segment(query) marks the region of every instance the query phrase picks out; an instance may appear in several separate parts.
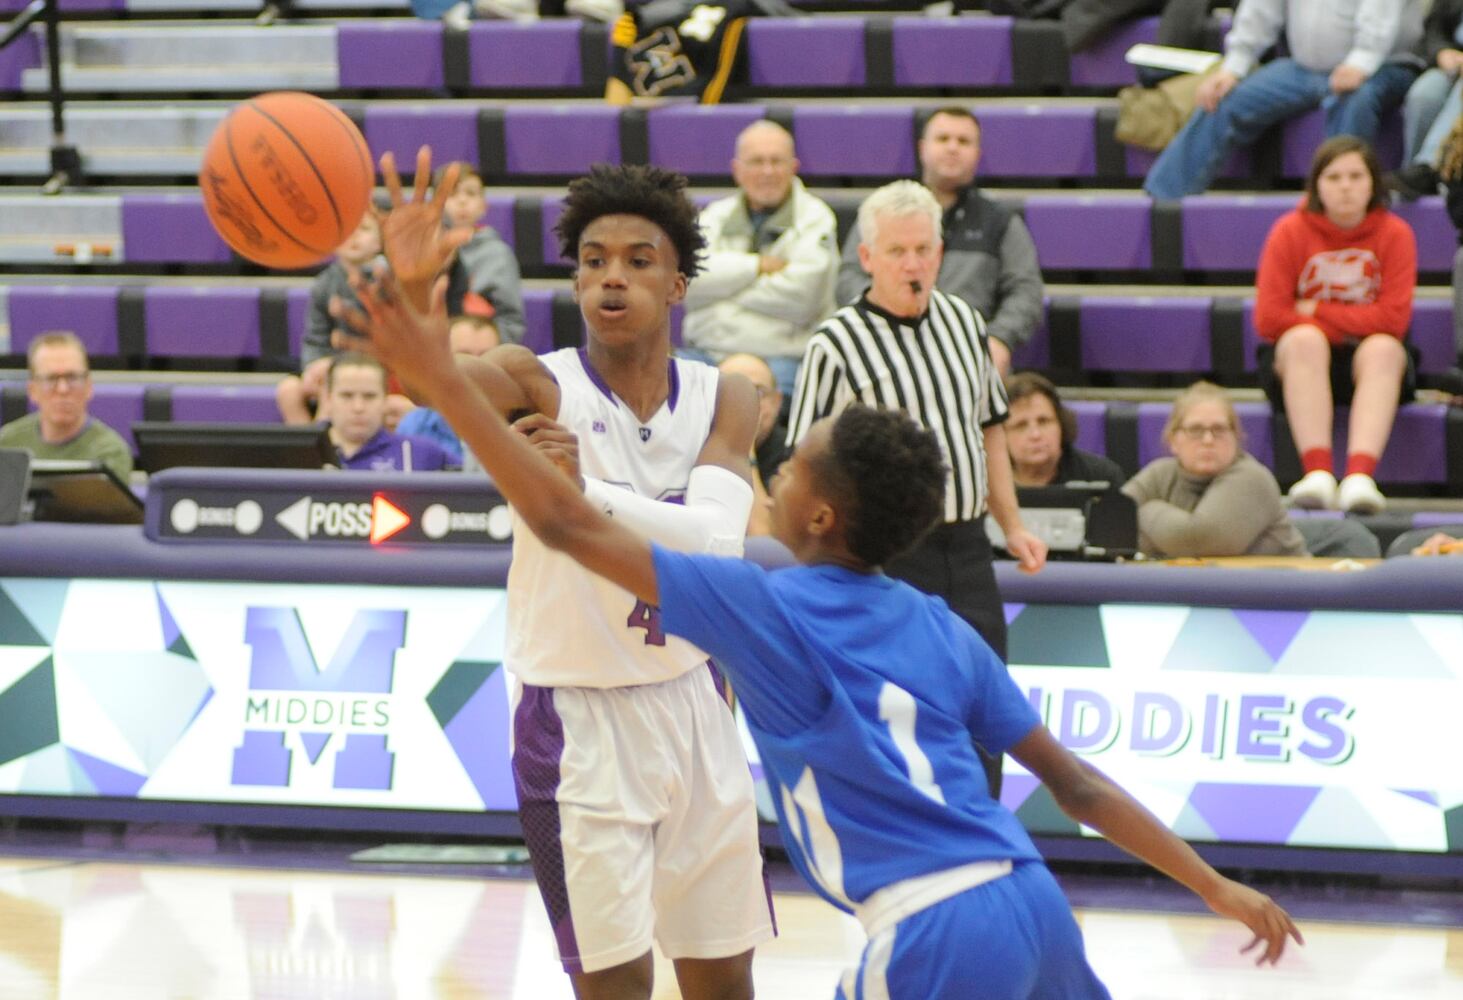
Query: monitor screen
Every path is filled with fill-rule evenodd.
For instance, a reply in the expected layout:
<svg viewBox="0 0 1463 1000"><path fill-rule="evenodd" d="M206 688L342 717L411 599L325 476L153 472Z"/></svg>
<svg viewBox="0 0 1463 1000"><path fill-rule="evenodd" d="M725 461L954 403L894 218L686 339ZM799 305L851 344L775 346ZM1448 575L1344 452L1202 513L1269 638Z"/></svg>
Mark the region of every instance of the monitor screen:
<svg viewBox="0 0 1463 1000"><path fill-rule="evenodd" d="M267 424L169 422L137 422L131 426L139 453L139 467L149 473L176 466L297 469L317 469L340 464L327 429L321 425L290 426Z"/></svg>
<svg viewBox="0 0 1463 1000"><path fill-rule="evenodd" d="M33 504L32 520L85 523L141 524L143 519L143 503L111 470L98 462L56 461L36 460L31 463L28 495Z"/></svg>

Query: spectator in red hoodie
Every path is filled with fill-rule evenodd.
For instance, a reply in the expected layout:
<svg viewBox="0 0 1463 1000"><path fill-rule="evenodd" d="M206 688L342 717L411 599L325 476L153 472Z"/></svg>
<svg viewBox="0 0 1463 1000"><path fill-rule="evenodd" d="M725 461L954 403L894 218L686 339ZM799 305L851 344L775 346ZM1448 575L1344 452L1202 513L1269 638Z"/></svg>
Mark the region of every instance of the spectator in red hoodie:
<svg viewBox="0 0 1463 1000"><path fill-rule="evenodd" d="M1313 157L1302 205L1276 222L1267 237L1258 266L1255 326L1266 343L1260 349L1260 377L1274 408L1284 408L1305 475L1288 492L1292 506L1374 514L1386 503L1373 478L1400 402L1410 399L1415 388L1415 369L1404 342L1410 322L1416 275L1416 240L1409 225L1387 209L1379 164L1369 144L1350 135L1325 141ZM1334 404L1351 404L1345 475L1339 484L1334 474L1331 444Z"/></svg>

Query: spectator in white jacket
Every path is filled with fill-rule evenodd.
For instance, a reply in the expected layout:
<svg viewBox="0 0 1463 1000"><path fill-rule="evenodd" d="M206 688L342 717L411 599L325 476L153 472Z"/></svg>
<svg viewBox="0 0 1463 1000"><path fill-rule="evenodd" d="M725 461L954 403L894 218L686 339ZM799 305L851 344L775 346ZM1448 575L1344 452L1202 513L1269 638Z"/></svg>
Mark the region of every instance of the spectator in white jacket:
<svg viewBox="0 0 1463 1000"><path fill-rule="evenodd" d="M835 215L826 203L807 191L795 175L798 167L792 136L775 122L761 120L747 127L739 136L731 169L740 193L710 203L699 216L709 249L701 271L688 289L682 333L685 354L716 365L733 353L751 353L766 359L783 394L791 394L805 345L818 324L834 310L833 292L839 265Z"/></svg>

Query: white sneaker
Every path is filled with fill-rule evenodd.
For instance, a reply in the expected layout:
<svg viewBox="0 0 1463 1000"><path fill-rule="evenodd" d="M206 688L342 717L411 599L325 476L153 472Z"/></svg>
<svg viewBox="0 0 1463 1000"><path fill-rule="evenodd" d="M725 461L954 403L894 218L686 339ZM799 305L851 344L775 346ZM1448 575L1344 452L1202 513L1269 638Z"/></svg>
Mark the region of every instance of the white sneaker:
<svg viewBox="0 0 1463 1000"><path fill-rule="evenodd" d="M1337 509L1338 486L1337 481L1331 472L1324 470L1315 470L1305 475L1290 488L1288 496L1291 507L1303 509Z"/></svg>
<svg viewBox="0 0 1463 1000"><path fill-rule="evenodd" d="M565 0L565 12L570 15L610 24L614 24L625 11L623 0Z"/></svg>
<svg viewBox="0 0 1463 1000"><path fill-rule="evenodd" d="M479 16L487 18L498 18L512 20L522 23L536 21L540 18L536 0L473 0L473 8Z"/></svg>
<svg viewBox="0 0 1463 1000"><path fill-rule="evenodd" d="M473 10L468 0L460 0L443 14L441 20L447 28L457 31L468 31L471 22Z"/></svg>
<svg viewBox="0 0 1463 1000"><path fill-rule="evenodd" d="M1340 509L1348 513L1365 514L1373 514L1381 512L1386 506L1386 500L1371 476L1360 473L1355 473L1345 476L1339 486L1338 502Z"/></svg>

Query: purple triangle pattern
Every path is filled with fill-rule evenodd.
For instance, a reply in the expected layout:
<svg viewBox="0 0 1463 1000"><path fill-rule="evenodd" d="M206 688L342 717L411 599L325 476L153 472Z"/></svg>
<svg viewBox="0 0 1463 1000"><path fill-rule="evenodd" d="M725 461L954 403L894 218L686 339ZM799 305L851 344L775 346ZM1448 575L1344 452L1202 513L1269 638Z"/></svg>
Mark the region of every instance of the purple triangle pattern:
<svg viewBox="0 0 1463 1000"><path fill-rule="evenodd" d="M1005 603L1003 606L1005 621L1008 626L1024 611L1026 605L1022 603Z"/></svg>
<svg viewBox="0 0 1463 1000"><path fill-rule="evenodd" d="M206 706L210 703L215 691L211 686L204 694L189 720L189 726L196 721Z"/></svg>
<svg viewBox="0 0 1463 1000"><path fill-rule="evenodd" d="M444 733L482 799L486 810L512 810L517 808L517 799L510 764L508 729L509 712L506 688L499 671L494 671L467 701L444 729Z"/></svg>
<svg viewBox="0 0 1463 1000"><path fill-rule="evenodd" d="M66 748L68 752L94 786L99 795L130 798L135 798L147 779L146 775L140 775L72 748Z"/></svg>
<svg viewBox="0 0 1463 1000"><path fill-rule="evenodd" d="M1396 793L1406 796L1436 807L1440 804L1436 793L1423 790L1391 789Z"/></svg>
<svg viewBox="0 0 1463 1000"><path fill-rule="evenodd" d="M318 762L331 735L329 732L323 733L301 732L299 736L308 756L310 764L314 764Z"/></svg>
<svg viewBox="0 0 1463 1000"><path fill-rule="evenodd" d="M1025 802L1041 783L1038 779L1031 775L1021 774L1004 774L1001 783L1001 803L1014 812Z"/></svg>
<svg viewBox="0 0 1463 1000"><path fill-rule="evenodd" d="M1309 612L1303 611L1246 610L1235 609L1233 614L1271 659L1272 663L1280 660L1288 647L1309 619Z"/></svg>
<svg viewBox="0 0 1463 1000"><path fill-rule="evenodd" d="M1285 844L1322 789L1317 786L1288 786L1201 782L1193 788L1187 801L1209 825L1219 840L1274 844Z"/></svg>
<svg viewBox="0 0 1463 1000"><path fill-rule="evenodd" d="M162 648L166 650L171 647L180 636L181 632L162 596L159 588L155 584L154 588L163 635Z"/></svg>

